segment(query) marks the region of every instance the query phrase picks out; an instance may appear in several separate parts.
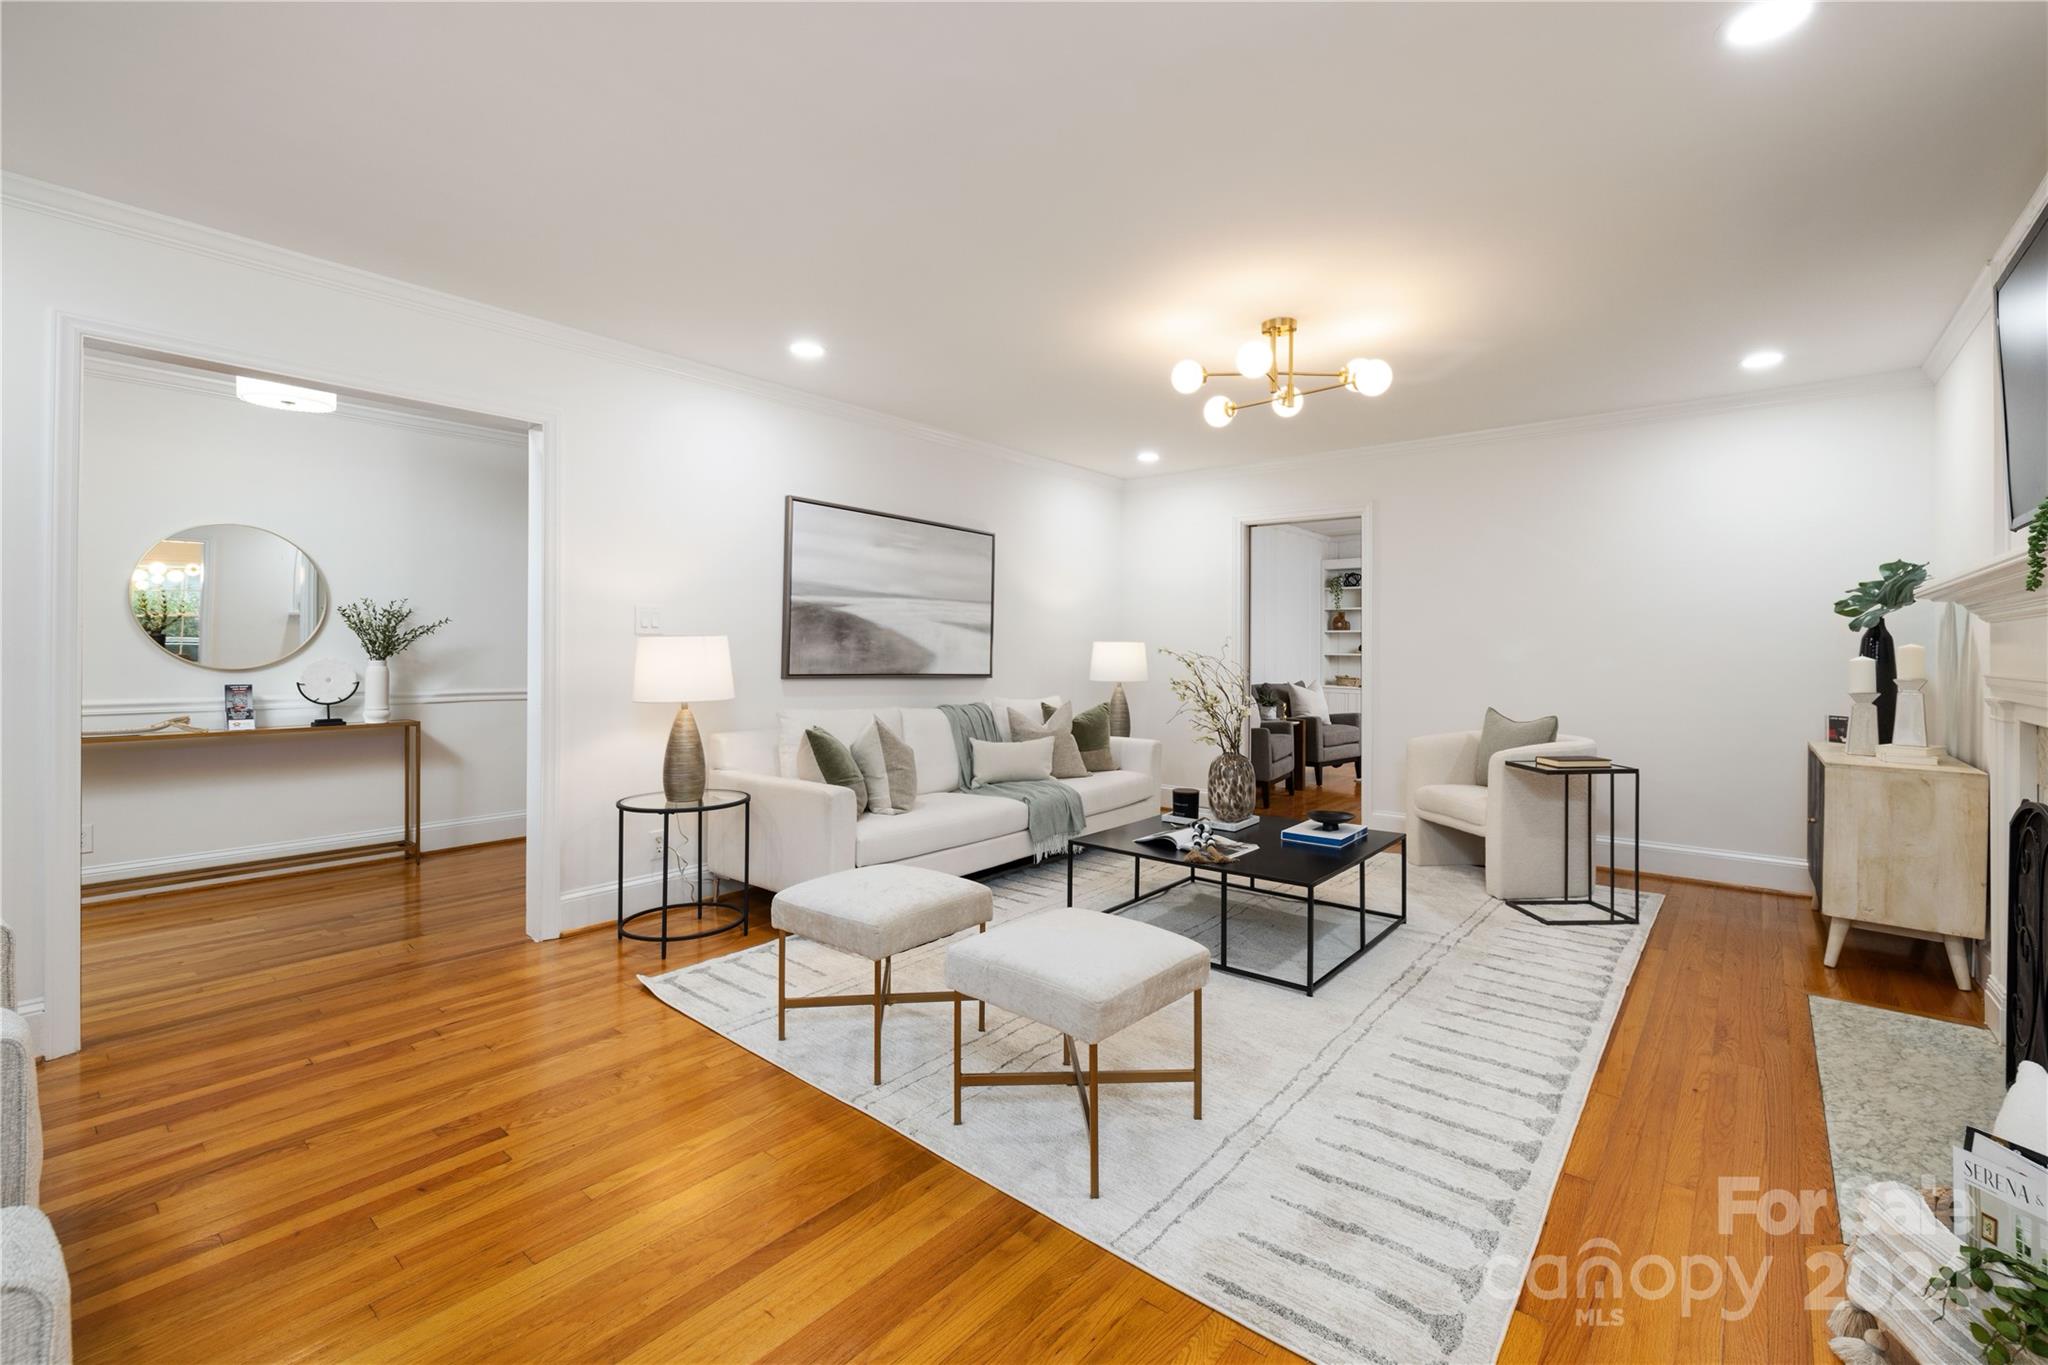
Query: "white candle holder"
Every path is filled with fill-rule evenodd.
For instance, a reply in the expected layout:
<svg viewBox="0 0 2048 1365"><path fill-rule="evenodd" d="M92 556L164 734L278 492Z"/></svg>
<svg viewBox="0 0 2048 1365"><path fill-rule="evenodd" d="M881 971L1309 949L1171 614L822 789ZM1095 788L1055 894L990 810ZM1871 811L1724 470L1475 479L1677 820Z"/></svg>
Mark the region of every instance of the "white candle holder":
<svg viewBox="0 0 2048 1365"><path fill-rule="evenodd" d="M1850 711L1848 732L1845 746L1847 754L1854 756L1875 757L1878 749L1878 721L1876 704L1877 691L1851 692L1852 705Z"/></svg>
<svg viewBox="0 0 2048 1365"><path fill-rule="evenodd" d="M1898 678L1893 742L1878 745L1878 756L1888 761L1925 766L1936 765L1945 751L1941 747L1928 745L1924 689L1926 678Z"/></svg>

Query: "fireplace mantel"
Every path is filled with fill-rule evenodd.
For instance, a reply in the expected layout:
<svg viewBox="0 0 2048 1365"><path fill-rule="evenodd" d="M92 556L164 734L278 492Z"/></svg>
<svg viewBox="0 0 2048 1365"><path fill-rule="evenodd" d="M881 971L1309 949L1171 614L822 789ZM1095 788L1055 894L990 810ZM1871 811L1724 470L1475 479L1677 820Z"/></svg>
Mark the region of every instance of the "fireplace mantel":
<svg viewBox="0 0 2048 1365"><path fill-rule="evenodd" d="M1917 591L1916 598L1957 603L1984 621L1998 623L2048 617L2048 585L2033 593L2025 590L2026 564L2024 552L2017 552L1967 572L1925 584Z"/></svg>

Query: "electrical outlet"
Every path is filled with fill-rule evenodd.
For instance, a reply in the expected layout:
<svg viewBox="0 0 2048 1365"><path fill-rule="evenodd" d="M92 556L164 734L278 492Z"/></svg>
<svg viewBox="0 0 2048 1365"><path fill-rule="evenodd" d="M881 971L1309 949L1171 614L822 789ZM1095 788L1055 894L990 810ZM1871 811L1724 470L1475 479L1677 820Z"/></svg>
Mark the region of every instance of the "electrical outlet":
<svg viewBox="0 0 2048 1365"><path fill-rule="evenodd" d="M94 852L94 826L90 823L81 823L79 830L79 853L88 854Z"/></svg>
<svg viewBox="0 0 2048 1365"><path fill-rule="evenodd" d="M663 857L663 837L659 831L650 832L649 858L658 865Z"/></svg>
<svg viewBox="0 0 2048 1365"><path fill-rule="evenodd" d="M634 610L635 634L640 635L657 635L661 629L661 616L659 607L654 605L637 605Z"/></svg>

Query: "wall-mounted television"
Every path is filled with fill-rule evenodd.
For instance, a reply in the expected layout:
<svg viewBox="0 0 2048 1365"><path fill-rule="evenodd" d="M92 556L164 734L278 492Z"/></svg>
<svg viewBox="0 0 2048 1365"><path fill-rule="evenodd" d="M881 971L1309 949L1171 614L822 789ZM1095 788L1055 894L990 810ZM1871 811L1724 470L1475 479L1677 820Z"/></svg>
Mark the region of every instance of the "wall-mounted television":
<svg viewBox="0 0 2048 1365"><path fill-rule="evenodd" d="M2048 212L2042 213L1999 281L1995 297L1997 342L2002 380L2008 491L2012 530L2025 526L2048 493L2048 230Z"/></svg>

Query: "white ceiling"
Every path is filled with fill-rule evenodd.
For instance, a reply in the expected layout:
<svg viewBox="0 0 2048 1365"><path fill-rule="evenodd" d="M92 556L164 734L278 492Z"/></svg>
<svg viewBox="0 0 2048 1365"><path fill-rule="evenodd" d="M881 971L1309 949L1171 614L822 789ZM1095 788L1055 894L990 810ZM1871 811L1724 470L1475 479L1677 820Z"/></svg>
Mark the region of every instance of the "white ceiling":
<svg viewBox="0 0 2048 1365"><path fill-rule="evenodd" d="M1737 53L1716 41L1723 5L219 5L5 4L1 155L7 169L1120 476L1164 473L1915 366L2048 168L2048 5L1963 3L1832 4L1779 46ZM1376 353L1397 371L1385 398L1326 395L1287 423L1259 409L1217 433L1165 379L1183 354L1220 366L1271 313L1297 316L1306 368ZM1786 351L1781 369L1754 377L1734 362L1759 345ZM800 334L824 340L829 358L807 366L784 349Z"/></svg>

